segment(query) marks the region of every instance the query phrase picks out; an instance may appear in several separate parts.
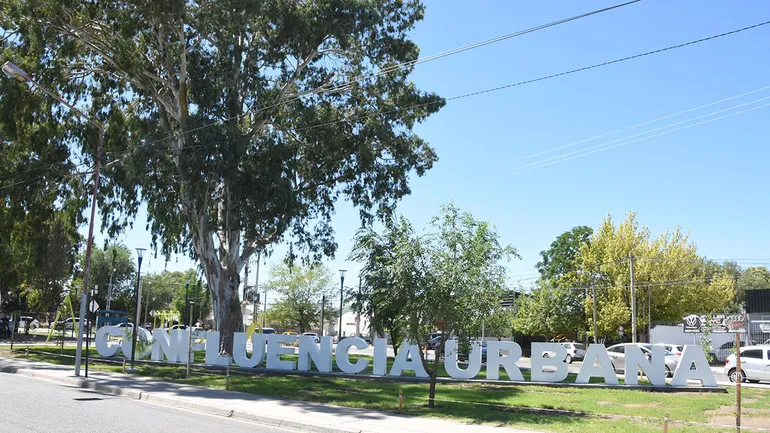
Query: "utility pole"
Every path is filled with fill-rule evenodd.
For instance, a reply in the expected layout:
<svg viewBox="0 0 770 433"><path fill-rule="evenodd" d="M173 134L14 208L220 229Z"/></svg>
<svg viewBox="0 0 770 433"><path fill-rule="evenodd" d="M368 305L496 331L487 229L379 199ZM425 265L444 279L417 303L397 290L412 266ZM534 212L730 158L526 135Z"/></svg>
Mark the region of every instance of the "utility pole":
<svg viewBox="0 0 770 433"><path fill-rule="evenodd" d="M635 290L634 261L634 257L632 251L629 255L630 263L630 283L632 314L632 343L637 343L637 314L636 295Z"/></svg>
<svg viewBox="0 0 770 433"><path fill-rule="evenodd" d="M360 320L362 303L361 296L361 291L362 281L359 275L358 303L358 305L355 325L356 327L356 337L360 337Z"/></svg>
<svg viewBox="0 0 770 433"><path fill-rule="evenodd" d="M254 296L253 305L253 309L254 313L253 322L256 323L257 319L257 311L259 299L259 293L258 289L259 279L259 275L261 256L261 252L262 251L258 252L256 268L256 275L255 284L253 290ZM264 314L263 316L263 328L264 326ZM266 293L265 296L266 298Z"/></svg>
<svg viewBox="0 0 770 433"><path fill-rule="evenodd" d="M648 285L648 326L647 339L649 340L646 342L651 344L651 285Z"/></svg>
<svg viewBox="0 0 770 433"><path fill-rule="evenodd" d="M323 336L324 332L324 316L326 299L325 295L326 294L322 295L321 315L320 326L320 336Z"/></svg>
<svg viewBox="0 0 770 433"><path fill-rule="evenodd" d="M591 273L591 287L593 310L593 326L594 344L598 344L598 339L597 316L597 303L595 287L595 273Z"/></svg>

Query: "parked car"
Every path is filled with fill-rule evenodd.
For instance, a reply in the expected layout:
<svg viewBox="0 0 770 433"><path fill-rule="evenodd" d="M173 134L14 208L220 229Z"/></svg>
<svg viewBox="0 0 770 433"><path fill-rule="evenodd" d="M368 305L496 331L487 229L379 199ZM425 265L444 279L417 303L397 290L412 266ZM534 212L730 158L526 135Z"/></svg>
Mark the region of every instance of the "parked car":
<svg viewBox="0 0 770 433"><path fill-rule="evenodd" d="M567 349L567 354L564 360L567 364L571 364L573 360L583 360L585 356L586 352L586 345L582 343L566 342L561 344Z"/></svg>
<svg viewBox="0 0 770 433"><path fill-rule="evenodd" d="M312 337L315 343L319 343L320 341L320 339L317 333L311 332L306 332L300 335L305 336Z"/></svg>
<svg viewBox="0 0 770 433"><path fill-rule="evenodd" d="M762 381L770 381L770 345L758 345L754 346L741 347L740 351L741 355L741 362L742 380L754 383ZM730 354L727 358L724 370L730 381L735 383L738 377L736 358L735 354Z"/></svg>
<svg viewBox="0 0 770 433"><path fill-rule="evenodd" d="M623 343L611 346L607 350L610 359L612 363L613 368L616 372L625 371L625 351L627 347L635 345L639 347L644 354L648 356L651 355L651 345L647 344L633 343ZM668 351L665 351L665 368L667 377L671 377L675 371L679 364L679 357Z"/></svg>
<svg viewBox="0 0 770 433"><path fill-rule="evenodd" d="M265 334L275 334L276 332L274 328L262 328L262 333Z"/></svg>
<svg viewBox="0 0 770 433"><path fill-rule="evenodd" d="M54 323L54 328L58 330L64 329L65 330L74 330L74 324L79 324L80 322L79 318L72 318L68 318L65 320L61 320ZM91 325L89 321L85 319L86 329L90 329Z"/></svg>
<svg viewBox="0 0 770 433"><path fill-rule="evenodd" d="M563 360L566 364L571 364L573 360L583 360L585 356L586 350L585 344L580 343L566 342L561 343L567 349L567 354ZM543 358L554 358L557 354L553 351L544 351L543 354Z"/></svg>
<svg viewBox="0 0 770 433"><path fill-rule="evenodd" d="M20 319L20 325L21 325L26 328L32 329L36 329L40 327L40 324L38 320L32 317L28 316L22 316L18 319Z"/></svg>
<svg viewBox="0 0 770 433"><path fill-rule="evenodd" d="M684 349L684 345L673 344L657 343L659 344L655 344L655 346L661 346L668 351L680 357L681 357L682 354Z"/></svg>
<svg viewBox="0 0 770 433"><path fill-rule="evenodd" d="M428 341L427 346L429 350L435 350L439 348L441 344L443 338L441 334L436 334Z"/></svg>
<svg viewBox="0 0 770 433"><path fill-rule="evenodd" d="M728 356L735 352L735 346L734 341L729 341L714 349L709 352L715 362L719 363L726 362ZM756 342L750 339L748 344L741 340L741 346L752 346L756 345Z"/></svg>

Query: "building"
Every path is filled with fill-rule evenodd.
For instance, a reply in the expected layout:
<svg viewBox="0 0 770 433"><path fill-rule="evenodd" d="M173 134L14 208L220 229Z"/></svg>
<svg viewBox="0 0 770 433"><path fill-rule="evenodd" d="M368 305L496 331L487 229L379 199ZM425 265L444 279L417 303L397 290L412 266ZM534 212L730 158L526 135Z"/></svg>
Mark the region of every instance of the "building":
<svg viewBox="0 0 770 433"><path fill-rule="evenodd" d="M766 340L770 345L770 314L770 288L765 289L755 289L746 291L746 311L749 317L749 327L748 325L749 338L759 344L763 344Z"/></svg>

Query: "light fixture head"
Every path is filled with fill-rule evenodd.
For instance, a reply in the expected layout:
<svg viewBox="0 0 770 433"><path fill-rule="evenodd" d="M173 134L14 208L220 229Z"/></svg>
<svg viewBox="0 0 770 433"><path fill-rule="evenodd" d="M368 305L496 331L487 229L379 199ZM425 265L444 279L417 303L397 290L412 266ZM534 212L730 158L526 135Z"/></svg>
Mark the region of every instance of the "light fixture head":
<svg viewBox="0 0 770 433"><path fill-rule="evenodd" d="M348 270L342 269L339 270L340 276L343 280L344 279L347 271Z"/></svg>
<svg viewBox="0 0 770 433"><path fill-rule="evenodd" d="M31 81L31 76L25 71L13 63L7 60L2 66L2 70L9 78L13 78L19 81L23 82L27 82Z"/></svg>
<svg viewBox="0 0 770 433"><path fill-rule="evenodd" d="M137 256L139 260L143 259L144 251L146 251L146 249L144 248L136 248L137 254Z"/></svg>

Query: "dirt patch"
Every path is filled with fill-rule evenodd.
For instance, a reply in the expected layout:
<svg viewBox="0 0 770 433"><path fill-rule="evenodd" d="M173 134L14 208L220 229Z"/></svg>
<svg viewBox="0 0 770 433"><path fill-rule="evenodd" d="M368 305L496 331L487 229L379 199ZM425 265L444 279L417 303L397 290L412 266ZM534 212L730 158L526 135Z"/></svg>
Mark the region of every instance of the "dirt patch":
<svg viewBox="0 0 770 433"><path fill-rule="evenodd" d="M720 408L715 410L706 411L705 413L708 415L719 416L723 414L730 414L734 413L735 407L731 405L729 406L720 406ZM742 407L741 413L746 414L766 415L770 418L770 409L752 408ZM770 423L767 424L770 425Z"/></svg>
<svg viewBox="0 0 770 433"><path fill-rule="evenodd" d="M597 404L599 406L609 406L614 404L615 403L604 401L598 401Z"/></svg>
<svg viewBox="0 0 770 433"><path fill-rule="evenodd" d="M657 407L662 405L662 403L660 402L653 402L651 403L641 403L625 404L621 405L626 408L638 408L653 407Z"/></svg>
<svg viewBox="0 0 770 433"><path fill-rule="evenodd" d="M761 416L759 417L752 416L748 417L742 417L741 424L743 427L758 428L767 428L770 424L770 416ZM735 416L716 416L711 418L711 425L730 426L735 426Z"/></svg>

